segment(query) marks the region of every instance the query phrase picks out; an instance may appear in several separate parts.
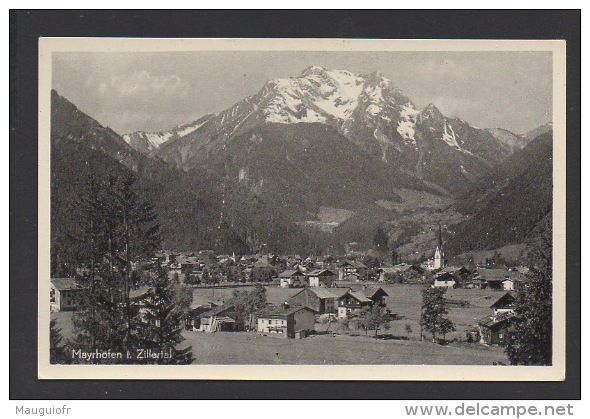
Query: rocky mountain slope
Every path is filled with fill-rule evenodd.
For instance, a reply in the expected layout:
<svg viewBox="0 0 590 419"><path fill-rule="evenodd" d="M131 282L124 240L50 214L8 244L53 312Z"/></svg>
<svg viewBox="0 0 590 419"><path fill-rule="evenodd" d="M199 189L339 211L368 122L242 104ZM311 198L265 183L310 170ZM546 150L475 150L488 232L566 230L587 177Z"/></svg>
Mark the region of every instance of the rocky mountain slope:
<svg viewBox="0 0 590 419"><path fill-rule="evenodd" d="M544 132L479 181L457 200L457 210L469 215L468 219L453 227L454 233L451 238L449 248L456 252L463 252L475 249L494 249L510 244L521 243L533 232L540 221L547 217L552 209L552 161L553 139L552 132Z"/></svg>

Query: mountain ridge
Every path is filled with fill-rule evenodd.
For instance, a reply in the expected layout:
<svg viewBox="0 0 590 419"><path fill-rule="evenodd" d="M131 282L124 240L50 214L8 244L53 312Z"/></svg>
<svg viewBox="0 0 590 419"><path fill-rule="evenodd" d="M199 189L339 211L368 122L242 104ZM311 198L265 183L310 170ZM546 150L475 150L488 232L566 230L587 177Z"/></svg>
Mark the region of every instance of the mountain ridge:
<svg viewBox="0 0 590 419"><path fill-rule="evenodd" d="M390 80L379 73L357 74L344 70L330 70L312 65L295 77L269 80L257 93L210 117L188 134L172 138L147 152L186 171L200 165L214 154L219 152L235 137L259 125L270 124L320 123L334 127L342 135L368 153L401 170L412 174L420 180L434 183L451 193L459 192L513 152L516 146L501 136L473 127L461 119L445 117L432 103L421 110ZM456 167L454 172L444 176L435 166ZM170 135L163 131L162 136Z"/></svg>

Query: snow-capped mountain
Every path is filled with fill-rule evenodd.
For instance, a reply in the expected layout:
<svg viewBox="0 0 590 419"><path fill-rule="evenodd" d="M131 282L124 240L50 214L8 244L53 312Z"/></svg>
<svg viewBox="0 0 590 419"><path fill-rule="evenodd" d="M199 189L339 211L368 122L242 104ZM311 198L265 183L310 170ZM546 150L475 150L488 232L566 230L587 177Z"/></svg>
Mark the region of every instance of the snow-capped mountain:
<svg viewBox="0 0 590 419"><path fill-rule="evenodd" d="M421 110L390 80L379 73L357 74L342 70L329 70L313 65L296 77L269 80L258 93L241 101L224 111L170 131L157 134L135 133L124 138L136 148L157 156L185 170L198 166L209 159L211 155L220 153L233 138L258 126L268 124L320 123L331 126L365 152L392 166L416 176L422 180L433 182L451 192L464 183L468 183L511 154L513 148L487 130L472 127L463 120L445 118L433 104ZM177 134L184 129L191 131L182 136Z"/></svg>

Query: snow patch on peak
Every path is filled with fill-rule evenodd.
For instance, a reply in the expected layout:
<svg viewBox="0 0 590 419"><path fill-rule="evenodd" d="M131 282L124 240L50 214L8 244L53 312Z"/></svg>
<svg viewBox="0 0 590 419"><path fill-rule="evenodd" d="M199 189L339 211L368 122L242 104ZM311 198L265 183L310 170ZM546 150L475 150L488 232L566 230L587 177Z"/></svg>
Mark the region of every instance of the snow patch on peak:
<svg viewBox="0 0 590 419"><path fill-rule="evenodd" d="M416 119L419 113L415 108L412 103L408 103L400 107L400 116L401 118L398 122L397 131L403 139L410 142L416 146L415 131Z"/></svg>
<svg viewBox="0 0 590 419"><path fill-rule="evenodd" d="M441 138L444 141L450 146L457 150L462 152L466 154L473 155L471 152L460 147L459 143L458 143L456 135L451 125L445 122L444 127L444 132Z"/></svg>
<svg viewBox="0 0 590 419"><path fill-rule="evenodd" d="M415 123L407 120L398 121L397 131L403 139L410 142L416 146L415 133Z"/></svg>

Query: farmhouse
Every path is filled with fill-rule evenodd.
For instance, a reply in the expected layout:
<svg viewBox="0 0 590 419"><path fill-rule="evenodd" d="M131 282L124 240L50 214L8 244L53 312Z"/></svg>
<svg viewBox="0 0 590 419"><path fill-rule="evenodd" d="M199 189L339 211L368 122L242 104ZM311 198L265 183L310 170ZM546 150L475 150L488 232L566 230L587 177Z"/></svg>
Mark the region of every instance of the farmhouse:
<svg viewBox="0 0 590 419"><path fill-rule="evenodd" d="M296 306L306 306L318 312L318 314L329 314L336 313L338 305L338 299L342 297L349 289L347 288L333 288L329 289L324 287L315 287L313 288L306 288L292 296L289 300L289 304Z"/></svg>
<svg viewBox="0 0 590 419"><path fill-rule="evenodd" d="M479 279L475 279L464 282L464 288L469 289L483 289L487 288L487 282L483 280Z"/></svg>
<svg viewBox="0 0 590 419"><path fill-rule="evenodd" d="M513 292L507 292L503 295L495 302L489 307L493 309L494 315L497 315L503 313L513 313L515 305L516 299L516 294Z"/></svg>
<svg viewBox="0 0 590 419"><path fill-rule="evenodd" d="M438 274L434 279L433 287L437 287L454 288L457 284L457 283L454 276L450 273L446 272L441 272L443 273Z"/></svg>
<svg viewBox="0 0 590 419"><path fill-rule="evenodd" d="M333 282L337 279L337 275L333 271L326 269L317 269L306 274L309 286L314 287L331 286Z"/></svg>
<svg viewBox="0 0 590 419"><path fill-rule="evenodd" d="M223 331L233 331L240 330L243 325L238 320L238 315L234 307L230 305L223 305L212 308L198 316L198 322L195 323L194 330L209 333Z"/></svg>
<svg viewBox="0 0 590 419"><path fill-rule="evenodd" d="M514 321L516 318L513 313L508 312L497 315L491 316L481 319L478 323L481 338L481 342L490 345L503 345L507 344L509 340L516 338L516 334L514 331Z"/></svg>
<svg viewBox="0 0 590 419"><path fill-rule="evenodd" d="M61 311L76 310L86 289L86 288L78 284L74 278L52 278L50 288L50 311Z"/></svg>
<svg viewBox="0 0 590 419"><path fill-rule="evenodd" d="M503 290L503 281L508 278L510 278L510 274L506 269L502 269L477 268L478 278L486 281L488 285L488 288L492 289Z"/></svg>
<svg viewBox="0 0 590 419"><path fill-rule="evenodd" d="M339 280L352 280L356 281L364 279L366 275L367 266L362 263L358 261L350 260L346 260L339 265Z"/></svg>
<svg viewBox="0 0 590 419"><path fill-rule="evenodd" d="M357 292L357 291L361 293L373 302L373 304L381 306L386 306L385 297L389 296L387 292L382 288L378 286L363 285L362 288L353 288L352 291Z"/></svg>
<svg viewBox="0 0 590 419"><path fill-rule="evenodd" d="M287 270L283 272L278 275L281 288L291 288L304 287L306 283L305 279L305 275L298 269L293 270Z"/></svg>
<svg viewBox="0 0 590 419"><path fill-rule="evenodd" d="M348 290L343 296L338 299L338 318L345 318L356 313L360 312L362 308L366 307L370 307L373 305L373 301L366 296L360 291L355 292Z"/></svg>
<svg viewBox="0 0 590 419"><path fill-rule="evenodd" d="M273 307L257 314L257 334L267 335L285 338L294 338L298 336L302 337L306 334L314 330L316 312L313 308L305 307L281 308Z"/></svg>
<svg viewBox="0 0 590 419"><path fill-rule="evenodd" d="M209 302L205 304L192 304L189 309L185 322L185 329L188 330L195 331L199 329L201 324L200 316L204 313L218 306L218 305L212 302Z"/></svg>

